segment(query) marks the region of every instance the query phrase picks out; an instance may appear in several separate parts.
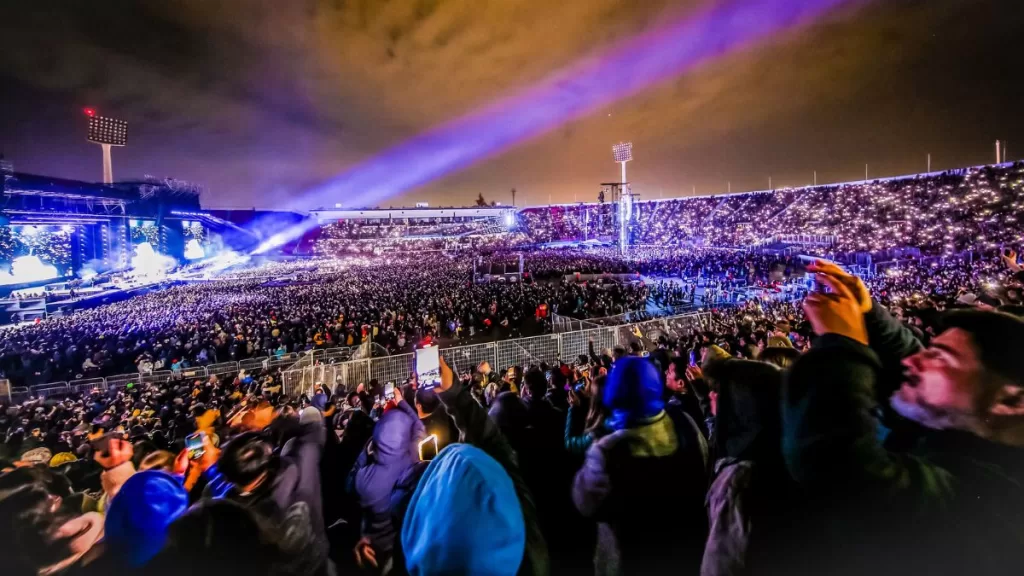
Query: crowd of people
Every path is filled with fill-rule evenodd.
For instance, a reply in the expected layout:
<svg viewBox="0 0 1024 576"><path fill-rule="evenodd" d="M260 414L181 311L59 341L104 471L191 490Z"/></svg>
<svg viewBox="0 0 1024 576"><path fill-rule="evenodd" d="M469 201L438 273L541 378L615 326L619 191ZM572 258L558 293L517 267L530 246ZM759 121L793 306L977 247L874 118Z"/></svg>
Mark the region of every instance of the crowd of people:
<svg viewBox="0 0 1024 576"><path fill-rule="evenodd" d="M426 253L415 258L354 258L290 264L272 263L247 271L226 271L224 277L214 282L180 285L42 322L5 328L0 346L0 376L20 386L131 373L167 370L277 356L314 349L349 347L372 342L393 353L411 350L414 345L439 341L454 342L535 335L550 331L550 311L582 318L608 316L645 308L648 288L641 282L580 283L572 282L475 282L470 260Z"/></svg>
<svg viewBox="0 0 1024 576"><path fill-rule="evenodd" d="M791 257L733 251L667 248L638 250L626 260L611 250L548 250L525 253L523 282L474 282L474 259L437 253L411 257L350 257L343 259L262 263L255 267L224 271L216 282L181 285L42 322L6 328L0 348L0 377L20 386L142 372L172 370L256 358L278 357L307 350L352 347L371 341L390 353L406 352L423 342L464 343L540 334L551 330L551 312L582 320L689 305L713 306L734 299L736 286L771 286L805 275L804 262ZM886 300L921 297L925 291L993 301L987 294L1003 284L998 259L952 257L905 261L869 279Z"/></svg>
<svg viewBox="0 0 1024 576"><path fill-rule="evenodd" d="M467 250L475 250L524 244L528 243L528 236L490 218L480 219L451 219L447 221L438 218L425 222L402 219L376 222L345 220L324 224L316 230L313 245L314 252L319 255L335 257L356 254L379 254L387 252L407 252Z"/></svg>
<svg viewBox="0 0 1024 576"><path fill-rule="evenodd" d="M715 309L705 325L645 334L637 328L623 344L548 365L443 367L437 388L422 387L413 373L406 382L347 382L297 398L285 396L271 374L151 383L28 400L0 411L5 440L0 457L0 543L6 571L16 576L106 572L304 574L649 574L850 573L1015 574L1024 509L1024 366L1013 350L1024 343L1020 266L1010 252L974 261L904 263L866 283L823 260L807 267L818 286L802 303L768 300Z"/></svg>
<svg viewBox="0 0 1024 576"><path fill-rule="evenodd" d="M970 249L993 249L1005 243L1017 244L1024 241L1016 218L1024 204L1024 161L1009 165L980 167L897 179L749 193L636 202L633 209L637 221L633 231L635 245L688 245L747 248L778 235L799 234L835 237L832 249L838 252L879 252L902 246L915 246L928 253L953 254ZM582 204L576 205L529 208L519 213L523 231L535 242L589 239L616 240L618 231L613 204Z"/></svg>
<svg viewBox="0 0 1024 576"><path fill-rule="evenodd" d="M508 234L483 250L374 254L373 246L411 233L338 227L322 246L333 258L260 263L224 269L211 281L189 283L0 332L0 377L18 386L169 369L173 377L0 402L0 551L6 574L44 576L101 573L330 575L337 574L865 574L1009 574L1019 572L1017 553L1024 541L1024 363L1014 350L1024 344L1024 273L1016 252L1023 165L1017 164L917 178L722 197L645 203L638 206L640 246L625 257L608 249L526 249ZM639 324L617 331L619 345L548 363L440 367L440 383L363 381L317 382L309 395L289 396L272 368L192 379L184 375L193 366L372 343L389 352L543 333L551 329L551 314L594 319L702 303L709 312L702 323ZM614 230L614 212L608 204L523 210L518 224L531 243L596 237ZM790 232L833 237L832 251L875 255L875 274L859 278L830 261L732 249ZM509 271L522 254L524 270L516 279L476 277L482 269ZM717 297L740 287L758 296L726 305ZM914 255L879 262L881 253L910 246ZM798 282L802 288L783 299L777 294Z"/></svg>

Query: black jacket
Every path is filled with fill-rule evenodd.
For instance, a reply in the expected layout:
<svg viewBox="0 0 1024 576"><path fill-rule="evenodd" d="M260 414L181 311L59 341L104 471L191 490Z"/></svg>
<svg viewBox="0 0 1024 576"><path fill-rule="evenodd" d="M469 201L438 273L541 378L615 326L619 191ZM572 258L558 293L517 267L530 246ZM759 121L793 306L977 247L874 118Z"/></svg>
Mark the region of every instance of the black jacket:
<svg viewBox="0 0 1024 576"><path fill-rule="evenodd" d="M325 430L322 420L299 425L296 419L285 433L288 437L274 463L268 479L250 493L242 493L234 488L226 497L252 509L279 528L284 549L298 554L296 570L304 574L326 573L328 565L328 544L323 516L319 466L321 454L325 441Z"/></svg>
<svg viewBox="0 0 1024 576"><path fill-rule="evenodd" d="M596 574L695 574L699 569L707 533L707 517L704 507L706 480L703 457L698 447L686 439L700 436L694 424L683 417L677 421L670 412L663 412L644 426L615 431L594 442L588 450L583 468L575 476L572 499L580 512L598 523L597 547L595 551L594 566Z"/></svg>
<svg viewBox="0 0 1024 576"><path fill-rule="evenodd" d="M783 393L783 448L788 470L803 489L810 514L792 531L800 553L790 554L794 562L788 573L843 574L1020 574L1019 551L1024 548L1024 450L988 442L970 434L954 431L931 434L910 453L888 452L878 440L876 380L897 364L901 354L918 350L920 346L904 328L878 309L867 320L873 349L838 335L825 335L792 367Z"/></svg>

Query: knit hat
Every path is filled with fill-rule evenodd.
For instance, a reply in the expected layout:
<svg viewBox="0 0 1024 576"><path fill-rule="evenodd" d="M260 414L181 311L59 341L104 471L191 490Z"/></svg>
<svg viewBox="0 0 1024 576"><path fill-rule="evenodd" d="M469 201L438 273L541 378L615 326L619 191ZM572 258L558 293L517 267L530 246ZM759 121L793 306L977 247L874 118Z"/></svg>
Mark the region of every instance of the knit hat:
<svg viewBox="0 0 1024 576"><path fill-rule="evenodd" d="M727 359L733 356L716 344L709 346L704 362L705 366L709 362L714 362L714 361Z"/></svg>
<svg viewBox="0 0 1024 576"><path fill-rule="evenodd" d="M468 444L452 444L447 447L429 464L412 497L405 515L401 535L407 570L411 576L430 574L468 574L494 576L516 574L523 560L526 540L526 529L522 510L512 480L498 462L481 450Z"/></svg>
<svg viewBox="0 0 1024 576"><path fill-rule="evenodd" d="M978 297L974 294L970 293L966 293L957 298L957 302L961 304L967 305L969 306L974 304Z"/></svg>
<svg viewBox="0 0 1024 576"><path fill-rule="evenodd" d="M615 362L607 378L603 400L611 413L606 423L614 430L633 427L661 413L664 409L663 386L657 369L647 359L638 357L624 357Z"/></svg>
<svg viewBox="0 0 1024 576"><path fill-rule="evenodd" d="M131 567L141 567L148 563L164 547L169 526L187 510L189 498L180 478L162 471L150 470L134 474L125 482L111 502L106 515L105 528L105 539L111 552Z"/></svg>

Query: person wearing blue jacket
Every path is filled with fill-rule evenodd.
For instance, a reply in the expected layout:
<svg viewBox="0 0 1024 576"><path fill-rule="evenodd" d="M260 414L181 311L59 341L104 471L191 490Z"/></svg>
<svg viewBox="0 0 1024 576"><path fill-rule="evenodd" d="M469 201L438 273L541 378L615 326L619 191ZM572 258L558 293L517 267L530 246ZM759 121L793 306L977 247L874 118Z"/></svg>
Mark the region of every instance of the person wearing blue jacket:
<svg viewBox="0 0 1024 576"><path fill-rule="evenodd" d="M401 536L407 572L413 576L440 574L470 574L484 576L512 576L519 572L526 546L526 525L513 480L496 460L477 447L462 443L450 445L428 466L413 495L404 519Z"/></svg>
<svg viewBox="0 0 1024 576"><path fill-rule="evenodd" d="M392 493L407 471L419 461L418 444L425 436L425 428L414 409L403 399L401 394L395 394L396 406L387 410L374 427L372 438L357 460L349 476L349 487L357 496L363 511L362 537L355 550L358 563L379 567L385 566L390 558L394 545L396 534L392 520L391 505Z"/></svg>

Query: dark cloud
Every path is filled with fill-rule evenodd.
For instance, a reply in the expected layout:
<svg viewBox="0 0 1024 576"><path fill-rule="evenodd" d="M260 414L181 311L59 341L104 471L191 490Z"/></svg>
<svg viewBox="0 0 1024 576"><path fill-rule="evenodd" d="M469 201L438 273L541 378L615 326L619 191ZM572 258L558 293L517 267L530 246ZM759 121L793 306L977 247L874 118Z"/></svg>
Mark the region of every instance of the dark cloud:
<svg viewBox="0 0 1024 576"><path fill-rule="evenodd" d="M287 0L202 0L74 2L35 0L6 5L0 33L0 147L19 169L85 179L99 178L99 152L85 142L81 107L91 105L131 123L131 146L115 153L116 176L171 175L205 184L210 205L275 207L301 194L308 187L416 134L525 87L582 58L592 58L613 42L687 16L716 1L544 0ZM721 58L389 202L469 203L479 193L499 199L515 186L520 202L592 200L598 183L616 176L609 145L626 138L636 143L631 175L643 197L722 191L730 180L734 190L765 187L769 174L777 185L807 183L816 169L820 181L859 178L867 161L874 176L923 170L925 154L931 151L935 168L989 162L995 138L1004 138L1024 149L1024 121L1015 109L1024 96L1013 67L1024 19L1024 6L1007 0L875 2L837 12L817 23Z"/></svg>

